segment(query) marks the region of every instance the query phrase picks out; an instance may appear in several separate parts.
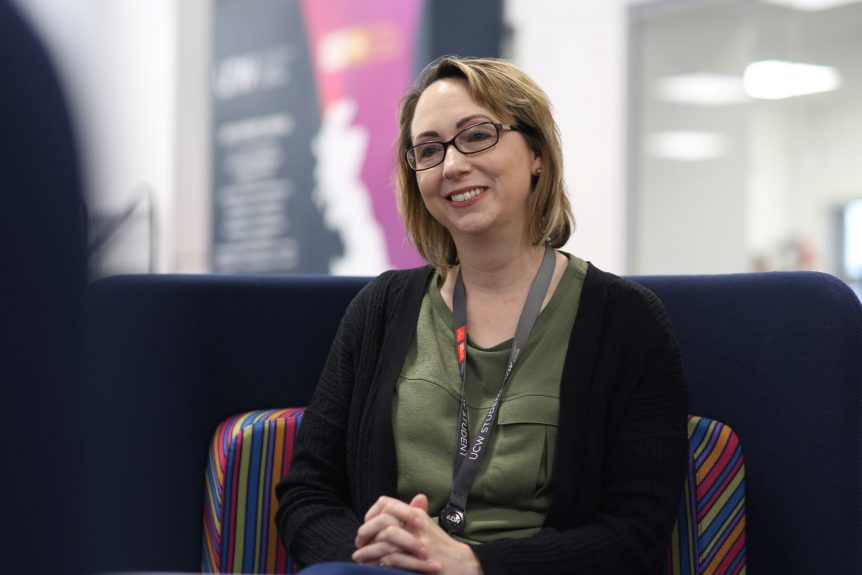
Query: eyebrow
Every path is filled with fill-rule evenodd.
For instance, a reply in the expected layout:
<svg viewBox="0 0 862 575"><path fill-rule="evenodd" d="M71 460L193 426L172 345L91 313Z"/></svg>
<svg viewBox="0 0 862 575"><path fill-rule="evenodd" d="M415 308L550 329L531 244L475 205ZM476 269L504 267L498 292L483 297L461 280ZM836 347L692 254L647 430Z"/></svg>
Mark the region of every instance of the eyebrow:
<svg viewBox="0 0 862 575"><path fill-rule="evenodd" d="M460 119L455 126L456 130L460 130L462 127L476 119L482 119L488 121L493 121L491 118L484 114L473 114ZM413 137L413 140L426 137L440 137L439 133L435 131L425 131Z"/></svg>

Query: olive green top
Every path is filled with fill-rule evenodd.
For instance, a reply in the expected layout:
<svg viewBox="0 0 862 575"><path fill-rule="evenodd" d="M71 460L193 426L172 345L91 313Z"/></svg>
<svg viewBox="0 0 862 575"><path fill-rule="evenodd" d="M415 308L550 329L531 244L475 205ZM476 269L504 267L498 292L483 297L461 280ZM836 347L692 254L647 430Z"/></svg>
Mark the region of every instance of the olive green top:
<svg viewBox="0 0 862 575"><path fill-rule="evenodd" d="M579 258L567 254L569 264L552 298L540 315L504 391L497 422L469 497L466 512L466 526L461 538L470 542L485 542L502 537L525 537L535 534L541 528L553 494L553 470L559 406L559 387L570 334L576 317L587 264ZM422 302L416 332L397 382L393 402L393 427L396 450L399 498L408 502L418 492L429 497L429 512L435 517L447 503L457 442L460 383L452 329L452 312L443 300L438 287L439 276L434 274ZM470 341L468 332L466 391L471 446L479 422L484 418L500 387L511 344L508 340L490 348L479 348Z"/></svg>

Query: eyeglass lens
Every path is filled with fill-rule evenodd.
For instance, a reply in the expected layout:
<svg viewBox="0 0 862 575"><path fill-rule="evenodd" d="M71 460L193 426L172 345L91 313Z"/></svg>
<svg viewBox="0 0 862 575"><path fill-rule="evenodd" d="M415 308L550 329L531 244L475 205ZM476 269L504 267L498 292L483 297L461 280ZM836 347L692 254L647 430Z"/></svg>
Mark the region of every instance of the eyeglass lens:
<svg viewBox="0 0 862 575"><path fill-rule="evenodd" d="M495 123L485 122L467 128L459 133L449 142L429 142L415 146L408 151L408 162L413 169L420 170L431 168L443 162L448 144L452 144L461 154L473 154L488 149L497 143L499 136L499 128Z"/></svg>

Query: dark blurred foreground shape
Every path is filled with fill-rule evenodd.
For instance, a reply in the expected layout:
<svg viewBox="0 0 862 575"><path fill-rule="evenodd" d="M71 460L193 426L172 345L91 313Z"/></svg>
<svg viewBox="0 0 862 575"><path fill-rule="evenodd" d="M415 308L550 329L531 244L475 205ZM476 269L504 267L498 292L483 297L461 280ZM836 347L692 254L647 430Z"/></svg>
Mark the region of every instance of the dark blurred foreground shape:
<svg viewBox="0 0 862 575"><path fill-rule="evenodd" d="M84 274L81 186L72 129L57 77L39 40L9 1L0 2L0 178L0 380L4 448L0 487L2 529L2 572L13 574L80 573L78 526L81 483L77 458L77 387L79 299L82 293Z"/></svg>

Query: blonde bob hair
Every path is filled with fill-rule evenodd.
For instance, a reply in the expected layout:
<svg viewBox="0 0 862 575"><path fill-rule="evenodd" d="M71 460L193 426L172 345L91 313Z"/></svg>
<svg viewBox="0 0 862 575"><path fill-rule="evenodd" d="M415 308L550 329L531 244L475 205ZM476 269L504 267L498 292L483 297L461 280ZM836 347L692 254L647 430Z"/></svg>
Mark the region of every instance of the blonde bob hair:
<svg viewBox="0 0 862 575"><path fill-rule="evenodd" d="M397 147L396 191L399 211L403 219L410 239L424 258L444 275L446 268L457 262L457 251L451 235L426 209L419 190L415 171L407 163L406 152L412 145L411 125L420 96L432 83L445 78L459 78L465 80L470 94L475 101L498 116L498 121L511 124L526 140L530 148L542 161L541 175L532 177L532 191L527 202L526 235L535 246L546 241L556 248L564 245L574 229L574 220L563 181L562 156L559 130L553 117L549 99L542 89L520 69L508 61L491 58L465 58L454 56L444 56L427 65L401 101L399 117L400 131Z"/></svg>

